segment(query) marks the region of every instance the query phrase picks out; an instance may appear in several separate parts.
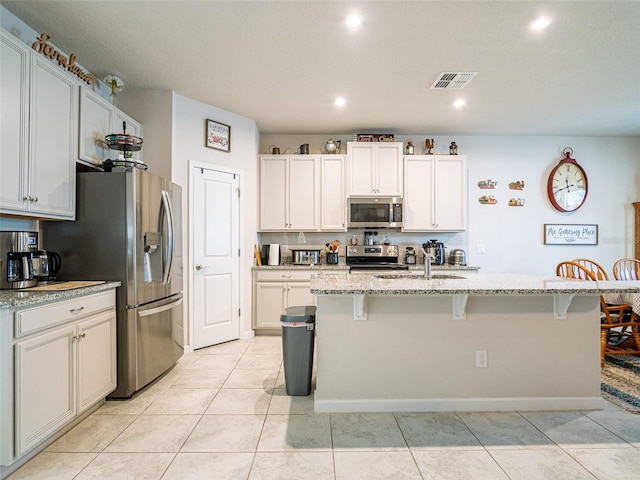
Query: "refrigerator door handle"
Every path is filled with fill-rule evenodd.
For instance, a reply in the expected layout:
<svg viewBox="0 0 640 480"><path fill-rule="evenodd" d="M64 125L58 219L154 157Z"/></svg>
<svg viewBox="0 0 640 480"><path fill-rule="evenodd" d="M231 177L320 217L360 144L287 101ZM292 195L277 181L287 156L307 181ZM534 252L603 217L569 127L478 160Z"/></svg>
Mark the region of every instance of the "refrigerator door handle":
<svg viewBox="0 0 640 480"><path fill-rule="evenodd" d="M183 298L181 297L180 299L174 302L158 307L146 310L140 311L138 312L138 316L143 317L152 315L168 310L175 308L183 303Z"/></svg>
<svg viewBox="0 0 640 480"><path fill-rule="evenodd" d="M166 267L164 270L163 282L166 286L170 282L173 264L174 248L174 226L173 211L169 194L166 190L162 190L162 198L163 212L166 213L168 228L168 241L167 254ZM162 232L162 222L163 216L161 211L161 214L158 229Z"/></svg>

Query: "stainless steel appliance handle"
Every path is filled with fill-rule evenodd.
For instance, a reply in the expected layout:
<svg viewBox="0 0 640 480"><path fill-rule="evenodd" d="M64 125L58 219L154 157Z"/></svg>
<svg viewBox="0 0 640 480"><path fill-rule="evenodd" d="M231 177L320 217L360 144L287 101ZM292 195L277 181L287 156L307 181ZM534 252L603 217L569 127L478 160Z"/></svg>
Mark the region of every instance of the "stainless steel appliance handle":
<svg viewBox="0 0 640 480"><path fill-rule="evenodd" d="M173 266L174 244L174 226L173 213L169 194L166 190L162 190L162 203L164 212L166 213L168 226L168 242L166 267L164 270L163 282L165 285L169 283ZM159 225L158 229L162 232L162 225Z"/></svg>
<svg viewBox="0 0 640 480"><path fill-rule="evenodd" d="M143 317L152 315L168 310L175 308L183 303L183 298L181 298L174 302L158 307L138 312L138 316Z"/></svg>

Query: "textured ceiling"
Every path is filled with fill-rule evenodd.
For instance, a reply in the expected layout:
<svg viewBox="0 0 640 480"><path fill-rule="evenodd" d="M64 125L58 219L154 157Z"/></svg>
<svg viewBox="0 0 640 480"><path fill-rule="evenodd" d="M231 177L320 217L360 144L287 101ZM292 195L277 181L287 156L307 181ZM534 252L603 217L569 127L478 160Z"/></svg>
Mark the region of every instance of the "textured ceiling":
<svg viewBox="0 0 640 480"><path fill-rule="evenodd" d="M573 1L551 2L515 1L374 1L366 2L318 1L4 1L0 3L40 33L50 33L57 48L77 54L80 64L99 77L111 72L122 77L128 89L171 89L182 95L256 120L261 133L313 134L334 133L346 134L364 130L391 131L401 134L518 135L640 135L640 1ZM430 86L442 71L480 72L464 90L430 90ZM532 32L527 26L538 14L552 17L552 24L543 32ZM361 14L365 22L357 32L345 28L344 17L354 10ZM462 96L468 102L462 110L452 109L452 100ZM337 94L346 97L347 105L340 110L332 102Z"/></svg>

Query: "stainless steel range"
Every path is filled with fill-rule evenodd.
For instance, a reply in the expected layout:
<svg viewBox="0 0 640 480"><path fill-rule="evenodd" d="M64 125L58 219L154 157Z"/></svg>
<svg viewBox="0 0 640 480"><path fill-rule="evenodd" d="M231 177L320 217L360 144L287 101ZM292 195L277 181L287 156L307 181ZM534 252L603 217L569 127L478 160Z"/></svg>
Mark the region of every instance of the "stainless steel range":
<svg viewBox="0 0 640 480"><path fill-rule="evenodd" d="M380 271L391 271L396 270L405 271L409 269L407 265L398 263L398 254L399 250L397 245L359 245L355 246L346 246L346 263L349 267L350 272L368 273L372 273Z"/></svg>

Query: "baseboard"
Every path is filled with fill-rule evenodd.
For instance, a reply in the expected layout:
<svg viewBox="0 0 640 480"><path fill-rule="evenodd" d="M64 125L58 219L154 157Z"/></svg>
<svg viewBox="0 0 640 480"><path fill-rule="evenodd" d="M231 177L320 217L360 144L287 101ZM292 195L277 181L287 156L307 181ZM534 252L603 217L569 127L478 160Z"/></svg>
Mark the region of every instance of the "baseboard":
<svg viewBox="0 0 640 480"><path fill-rule="evenodd" d="M328 399L320 399L316 397L314 401L314 408L316 413L361 412L473 412L526 411L579 410L604 410L605 402L601 397L550 397L536 398L532 397L502 398L478 398L406 399L346 399L342 400Z"/></svg>

